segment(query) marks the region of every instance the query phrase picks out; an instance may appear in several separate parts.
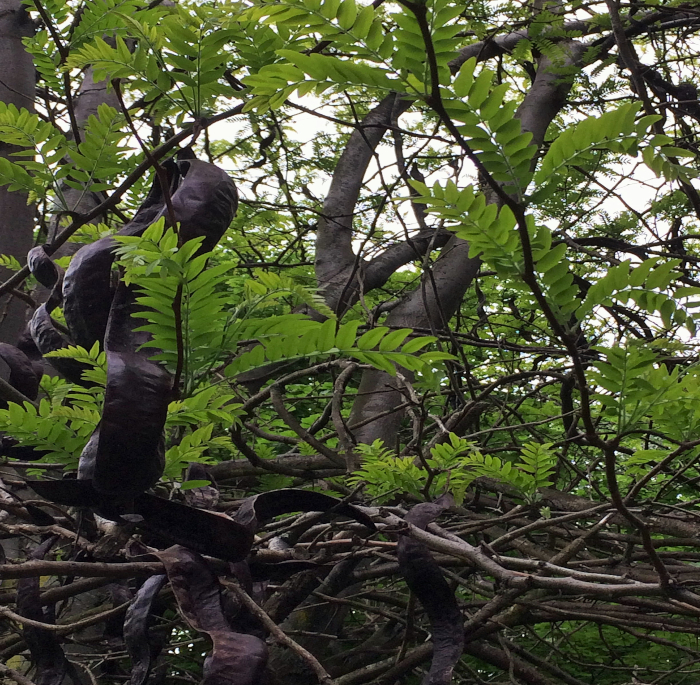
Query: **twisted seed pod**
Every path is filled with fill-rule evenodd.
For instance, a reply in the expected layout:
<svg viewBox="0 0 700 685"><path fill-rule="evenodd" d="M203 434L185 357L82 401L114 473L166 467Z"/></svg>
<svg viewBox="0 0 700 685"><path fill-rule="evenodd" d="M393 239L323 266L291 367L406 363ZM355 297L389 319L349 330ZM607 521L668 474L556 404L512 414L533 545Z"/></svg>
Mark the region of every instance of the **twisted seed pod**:
<svg viewBox="0 0 700 685"><path fill-rule="evenodd" d="M37 374L33 364L26 354L16 347L7 343L0 343L0 358L8 365L10 372L9 380L10 385L27 397L32 400L36 399L38 395L39 383L42 376Z"/></svg>
<svg viewBox="0 0 700 685"><path fill-rule="evenodd" d="M406 535L400 535L397 550L399 566L408 586L422 604L430 622L433 645L433 655L430 669L423 681L422 685L451 685L453 668L461 656L464 643L463 621L454 592L447 583L441 570L424 544ZM451 495L444 495L433 503L425 503L414 506L403 519L423 530L445 509L455 503Z"/></svg>

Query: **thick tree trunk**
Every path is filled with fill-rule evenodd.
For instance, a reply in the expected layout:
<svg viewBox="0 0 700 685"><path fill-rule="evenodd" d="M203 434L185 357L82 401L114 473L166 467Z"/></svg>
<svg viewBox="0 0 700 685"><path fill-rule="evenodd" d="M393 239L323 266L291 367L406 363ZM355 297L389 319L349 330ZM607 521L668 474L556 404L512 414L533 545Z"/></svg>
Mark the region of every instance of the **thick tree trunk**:
<svg viewBox="0 0 700 685"><path fill-rule="evenodd" d="M469 243L453 237L442 250L431 271L424 273L419 287L404 297L402 301L388 316L385 322L388 326L444 330L454 315L480 267L480 258L469 258ZM384 372L372 370L363 374L350 419L350 427L359 426L352 432L357 442L370 444L379 439L392 448L404 413L399 407L405 401L396 384L396 379ZM548 126L564 105L570 88L570 81L564 81L560 75L560 65L552 70L552 64L544 57L539 60L536 78L516 114L521 122L522 129L533 133L533 144L541 146ZM570 44L568 65L577 64L584 49L578 44Z"/></svg>
<svg viewBox="0 0 700 685"><path fill-rule="evenodd" d="M82 83L74 99L74 119L82 136L90 116L97 116L99 106L104 103L118 110L119 104L115 92L107 89L107 81L94 81L92 68L88 68L84 74ZM67 209L73 212L87 213L96 207L102 200L94 194L78 189L65 186L61 189L67 205ZM48 239L50 242L60 230L60 217L56 217L51 223ZM76 249L75 244L65 243L54 256L74 253ZM100 219L97 219L91 223L98 223Z"/></svg>
<svg viewBox="0 0 700 685"><path fill-rule="evenodd" d="M33 25L20 0L0 0L0 101L33 111L35 91L35 72L31 56L24 49L21 38L32 35ZM34 221L34 207L27 204L27 195L17 192L8 192L5 187L0 187L0 254L12 255L22 263L32 245ZM0 299L0 341L15 343L25 324L27 304L11 295ZM0 143L0 155L6 157L13 151L9 146ZM0 277L3 281L10 273L5 269L0 269Z"/></svg>

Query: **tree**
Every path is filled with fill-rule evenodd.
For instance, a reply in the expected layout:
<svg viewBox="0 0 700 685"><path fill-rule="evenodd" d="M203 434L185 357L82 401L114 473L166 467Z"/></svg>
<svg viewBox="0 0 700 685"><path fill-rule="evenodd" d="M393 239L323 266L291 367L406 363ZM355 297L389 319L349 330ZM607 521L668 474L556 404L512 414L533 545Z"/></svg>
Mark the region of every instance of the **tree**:
<svg viewBox="0 0 700 685"><path fill-rule="evenodd" d="M3 265L16 271L0 288L4 301L32 303L31 338L0 350L11 371L0 416L4 460L0 529L20 561L4 563L2 676L19 683L189 681L220 683L569 683L690 682L697 668L699 435L697 351L698 239L696 46L697 12L691 4L482 3L328 0L222 3L36 0L24 5L0 2L0 97L0 167ZM70 604L109 585L109 605L88 613ZM25 206L33 213L35 245L24 267ZM2 339L15 342L23 316L13 314ZM37 363L51 363L60 375L44 375L38 388ZM103 627L86 641L79 630L89 625ZM25 69L32 57L36 87ZM37 282L49 290L41 305Z"/></svg>

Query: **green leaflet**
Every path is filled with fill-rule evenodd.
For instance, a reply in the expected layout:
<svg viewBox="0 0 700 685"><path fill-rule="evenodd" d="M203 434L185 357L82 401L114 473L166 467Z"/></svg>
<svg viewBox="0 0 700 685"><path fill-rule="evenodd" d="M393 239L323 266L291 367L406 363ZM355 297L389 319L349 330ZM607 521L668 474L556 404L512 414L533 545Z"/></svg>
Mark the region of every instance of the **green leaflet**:
<svg viewBox="0 0 700 685"><path fill-rule="evenodd" d="M518 490L527 501L536 501L539 489L553 484L552 478L557 459L549 444L526 443L520 453L521 461L516 464L512 461L481 453L475 444L450 432L447 440L432 447L427 464L434 471L428 487L428 472L417 465L412 457L397 457L378 440L371 445L358 445L357 449L363 459L363 466L350 477L349 482L354 485L365 484L368 495L383 501L397 491L404 491L420 497L433 497L447 490L453 494L457 503L462 503L467 487L477 478L483 476L501 481Z"/></svg>
<svg viewBox="0 0 700 685"><path fill-rule="evenodd" d="M305 333L277 334L241 354L225 370L226 377L234 377L249 370L275 362L330 355L348 356L395 376L397 365L413 371L419 371L426 365L430 365L454 358L450 353L427 352L416 356L417 350L437 340L431 336L415 338L396 350L410 333L409 328L391 332L385 327L371 329L355 339L359 322L353 321L338 327L334 319L322 323L308 321Z"/></svg>

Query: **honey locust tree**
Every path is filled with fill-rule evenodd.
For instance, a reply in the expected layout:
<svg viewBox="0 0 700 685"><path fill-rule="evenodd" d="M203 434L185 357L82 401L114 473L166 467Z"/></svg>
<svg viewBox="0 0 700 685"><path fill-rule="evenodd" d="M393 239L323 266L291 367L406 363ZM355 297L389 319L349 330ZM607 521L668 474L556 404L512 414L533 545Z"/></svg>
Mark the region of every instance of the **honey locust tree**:
<svg viewBox="0 0 700 685"><path fill-rule="evenodd" d="M684 683L698 679L700 403L697 363L698 241L697 81L700 14L692 2L605 3L306 0L227 2L0 0L0 249L4 269L0 355L9 370L1 384L3 588L0 676L21 684L199 681L212 685L408 683Z"/></svg>

